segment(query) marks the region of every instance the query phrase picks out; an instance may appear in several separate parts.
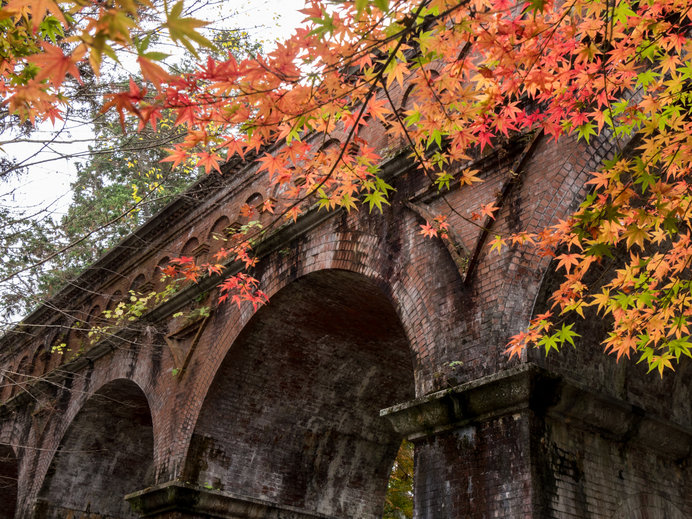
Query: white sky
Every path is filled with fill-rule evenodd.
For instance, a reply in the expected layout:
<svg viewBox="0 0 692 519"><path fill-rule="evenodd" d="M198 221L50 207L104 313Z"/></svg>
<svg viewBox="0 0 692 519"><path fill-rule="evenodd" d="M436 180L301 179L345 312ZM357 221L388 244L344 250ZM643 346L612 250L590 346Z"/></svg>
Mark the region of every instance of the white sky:
<svg viewBox="0 0 692 519"><path fill-rule="evenodd" d="M75 162L85 161L92 130L89 125L68 124L63 129L63 122L57 121L55 128L49 123L44 123L30 135L29 140L51 140L55 135L55 130L62 129L52 145L22 143L7 145L1 144L8 136L0 135L0 152L28 164L42 162L29 166L29 172L9 185L0 184L0 204L34 212L47 207L58 218L70 202L70 185L76 174ZM273 48L273 42L287 38L305 16L297 12L306 4L301 0L268 0L261 2L242 2L238 0L228 0L226 11L235 10L240 13L229 20L228 28L247 28L254 39L263 42L265 50ZM218 10L207 15L203 9L193 15L198 18L206 18L211 21L217 20ZM193 5L196 0L185 0L185 7ZM67 155L72 157L50 160Z"/></svg>

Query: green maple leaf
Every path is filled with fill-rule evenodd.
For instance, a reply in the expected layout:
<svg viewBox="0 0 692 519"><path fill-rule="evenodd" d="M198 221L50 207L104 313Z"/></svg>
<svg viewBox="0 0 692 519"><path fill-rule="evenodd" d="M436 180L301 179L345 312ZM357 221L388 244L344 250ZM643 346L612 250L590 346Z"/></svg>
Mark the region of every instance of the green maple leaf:
<svg viewBox="0 0 692 519"><path fill-rule="evenodd" d="M199 58L192 42L196 42L198 45L212 49L216 48L215 45L195 30L208 24L206 22L193 18L187 18L181 17L183 6L183 2L179 1L171 10L167 15L167 20L164 26L168 28L171 39L175 42L179 41L188 50L196 57Z"/></svg>
<svg viewBox="0 0 692 519"><path fill-rule="evenodd" d="M53 16L47 16L41 23L39 26L40 33L45 37L49 38L54 44L65 35L63 29L61 22Z"/></svg>
<svg viewBox="0 0 692 519"><path fill-rule="evenodd" d="M323 12L322 17L312 17L311 20L315 25L315 28L309 33L315 35L330 34L334 31L335 27L334 23L333 18L330 14Z"/></svg>
<svg viewBox="0 0 692 519"><path fill-rule="evenodd" d="M378 207L376 208L382 213L382 203L389 205L389 203L386 198L386 193L380 190L376 190L372 192L367 194L366 194L364 198L364 202L368 203L370 213L374 207Z"/></svg>
<svg viewBox="0 0 692 519"><path fill-rule="evenodd" d="M567 325L563 324L561 330L556 333L556 339L559 344L569 343L574 347L575 345L574 341L574 337L579 337L579 334L578 334L572 330L573 324Z"/></svg>
<svg viewBox="0 0 692 519"><path fill-rule="evenodd" d="M547 335L543 336L541 340L537 344L544 347L547 356L551 349L556 349L554 350L559 351L559 347L557 334L553 334L551 335Z"/></svg>
<svg viewBox="0 0 692 519"><path fill-rule="evenodd" d="M535 13L539 12L543 12L545 8L546 0L529 0L527 3L526 11Z"/></svg>
<svg viewBox="0 0 692 519"><path fill-rule="evenodd" d="M592 136L597 134L595 127L597 126L592 123L588 122L581 125L577 127L578 137L580 139L584 139L588 145L591 134Z"/></svg>

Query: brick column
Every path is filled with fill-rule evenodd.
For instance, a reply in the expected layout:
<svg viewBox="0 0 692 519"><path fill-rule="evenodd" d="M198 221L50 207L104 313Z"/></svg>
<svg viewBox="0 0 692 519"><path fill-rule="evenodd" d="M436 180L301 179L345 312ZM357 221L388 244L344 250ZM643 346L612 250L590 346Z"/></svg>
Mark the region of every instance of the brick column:
<svg viewBox="0 0 692 519"><path fill-rule="evenodd" d="M389 418L397 431L409 438L415 444L415 517L419 519L527 517L531 507L530 418L529 403L535 371L524 365L516 369L506 371L383 410L381 414Z"/></svg>
<svg viewBox="0 0 692 519"><path fill-rule="evenodd" d="M578 382L528 363L517 367L383 410L381 414L389 418L397 431L413 441L416 449L414 518L419 519L541 518L563 517L611 519L637 502L637 513L645 513L653 501L665 501L676 514L669 517L692 517L692 500L684 490L692 481L689 462L692 445L692 431L613 397L596 393Z"/></svg>

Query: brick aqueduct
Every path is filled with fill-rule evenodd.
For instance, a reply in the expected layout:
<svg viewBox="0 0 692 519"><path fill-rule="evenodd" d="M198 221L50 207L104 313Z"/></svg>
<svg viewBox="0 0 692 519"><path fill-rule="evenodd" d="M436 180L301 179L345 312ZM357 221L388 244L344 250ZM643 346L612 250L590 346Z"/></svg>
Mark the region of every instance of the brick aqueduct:
<svg viewBox="0 0 692 519"><path fill-rule="evenodd" d="M586 146L566 139L557 144L539 135L521 138L475 161L485 181L471 186L453 185L442 197L376 123L369 130L387 156L382 172L397 190L382 213L308 210L295 222L270 231L256 247L260 260L254 272L271 300L254 314L250 305L217 304L216 278L185 286L169 300L147 310L143 316L98 341L88 340L86 329L104 320L102 314L132 288L143 293L160 287L157 267L180 255L208 258L219 248L226 229L243 223L239 208L278 196L253 162L226 164L226 175L205 177L2 339L0 358L3 379L0 412L0 518L376 518L381 516L389 471L404 436L415 444L414 506L416 518L547 518L682 519L692 517L692 446L691 363L682 363L674 376L654 377L632 362L617 363L597 346L603 323L591 317L578 326L582 337L576 349L547 356L536 350L510 362L502 352L508 338L544 307L555 278L548 259L520 246L488 254L488 232L464 219L481 204L495 200L501 209L490 233L541 229L569 213L583 199L588 171L613 151L607 139ZM445 242L422 237L418 225L435 213L450 213L451 233ZM52 353L53 346L64 343L69 351Z"/></svg>

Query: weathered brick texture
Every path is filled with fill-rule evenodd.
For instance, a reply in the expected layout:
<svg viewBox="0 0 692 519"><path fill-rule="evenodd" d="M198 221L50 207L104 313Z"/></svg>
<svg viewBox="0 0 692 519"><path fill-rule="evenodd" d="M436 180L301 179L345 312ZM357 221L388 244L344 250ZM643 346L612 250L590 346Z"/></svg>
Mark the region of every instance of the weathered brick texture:
<svg viewBox="0 0 692 519"><path fill-rule="evenodd" d="M541 137L519 139L475 161L485 182L438 193L375 124L371 135L386 156L383 173L397 190L382 213L310 210L294 223L273 228L257 246L259 262L254 272L271 301L254 315L251 306L218 305L214 278L187 285L171 299L99 342L89 342L84 325L104 323L102 312L134 290L161 288L158 268L182 253L210 259L226 238L224 229L246 223L239 208L280 195L252 163L229 165L226 176L208 176L98 262L79 279L2 340L0 363L4 373L0 412L0 477L13 483L0 487L1 517L157 517L374 518L380 515L388 472L401 439L408 435L416 444L415 514L420 519L515 517L550 518L692 517L689 462L692 421L689 362L658 381L630 363L617 364L598 349L599 322L586 322L580 348L546 358L533 350L511 361L502 353L508 337L525 327L554 282L548 260L526 246L488 253L488 237L496 233L539 230L568 215L584 197L588 172L613 151L606 137L588 147L565 138L557 144ZM425 213L449 213L452 241L424 239L418 228ZM481 226L470 216L484 202L501 201L497 219ZM68 344L65 354L51 352L60 343ZM194 311L202 306L210 307L210 316ZM267 226L270 214L256 215Z"/></svg>

